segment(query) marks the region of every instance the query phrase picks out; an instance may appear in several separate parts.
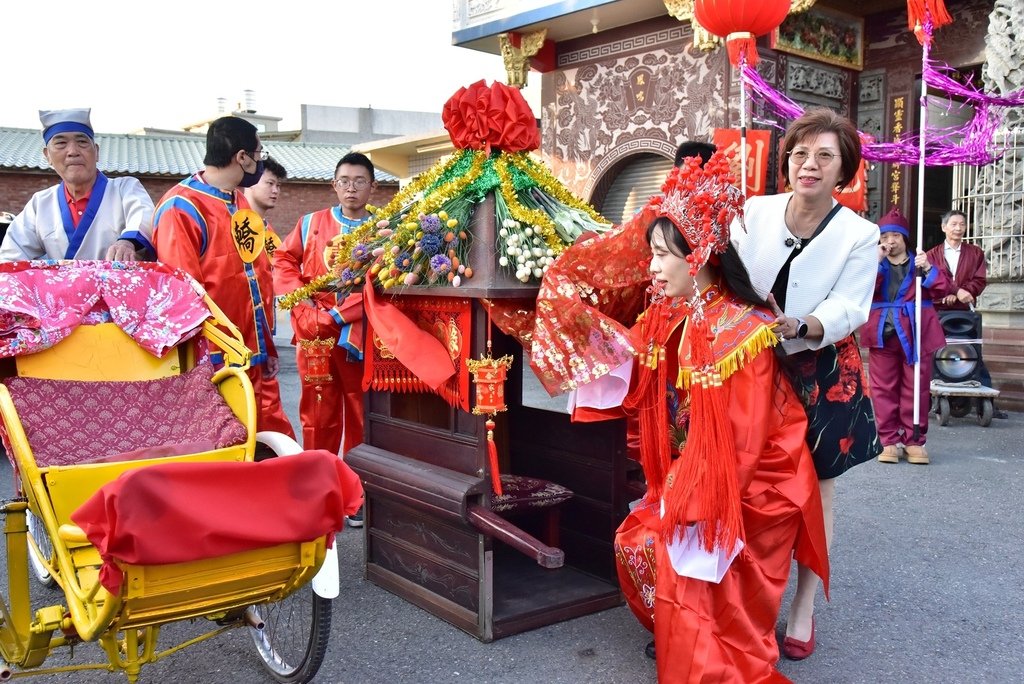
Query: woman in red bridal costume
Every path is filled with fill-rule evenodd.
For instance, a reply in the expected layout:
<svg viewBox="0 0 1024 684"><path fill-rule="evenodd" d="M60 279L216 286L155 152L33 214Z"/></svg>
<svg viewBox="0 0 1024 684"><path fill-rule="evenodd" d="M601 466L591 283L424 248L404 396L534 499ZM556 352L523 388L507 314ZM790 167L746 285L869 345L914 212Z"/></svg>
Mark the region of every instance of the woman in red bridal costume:
<svg viewBox="0 0 1024 684"><path fill-rule="evenodd" d="M827 581L827 556L817 479L805 438L807 420L801 403L782 374L772 348L778 342L771 312L759 305L729 241L729 224L742 208L740 193L731 185L727 160L718 152L702 167L695 157L670 173L661 198L655 198L642 215L646 226L629 225L577 247L595 252L628 254L630 250L601 248L602 243L637 240L627 234L643 229L653 283L651 303L630 333L637 360L627 383L622 368L580 388L575 398L577 418L594 409L607 416L616 400L614 385L625 395L622 408L639 419L640 455L649 490L616 532L615 546L621 585L634 614L655 636L658 676L660 682L759 682L788 681L774 669L779 655L775 629L793 554ZM595 312L594 326L606 331L617 324ZM603 345L593 338L580 356Z"/></svg>

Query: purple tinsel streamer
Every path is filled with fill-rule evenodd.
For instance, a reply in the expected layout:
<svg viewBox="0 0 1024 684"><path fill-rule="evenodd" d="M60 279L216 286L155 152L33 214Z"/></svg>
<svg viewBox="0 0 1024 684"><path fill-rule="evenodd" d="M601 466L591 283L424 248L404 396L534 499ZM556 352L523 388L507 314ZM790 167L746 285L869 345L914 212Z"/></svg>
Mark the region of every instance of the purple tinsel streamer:
<svg viewBox="0 0 1024 684"><path fill-rule="evenodd" d="M925 164L929 166L947 166L957 164L982 165L989 164L1002 156L1003 150L994 148L993 137L1002 120L999 108L1024 105L1024 88L1004 96L988 95L970 83L964 85L949 76L955 71L947 65L929 60L923 73L929 88L974 105L974 115L970 121L959 127L928 128L925 132L927 136ZM868 161L916 165L920 157L918 135L906 134L891 142L877 142L861 131L863 157ZM771 86L751 66L744 66L741 72L742 80L753 98L759 99L781 120L793 120L804 114L801 106ZM781 130L785 127L776 122L768 122Z"/></svg>

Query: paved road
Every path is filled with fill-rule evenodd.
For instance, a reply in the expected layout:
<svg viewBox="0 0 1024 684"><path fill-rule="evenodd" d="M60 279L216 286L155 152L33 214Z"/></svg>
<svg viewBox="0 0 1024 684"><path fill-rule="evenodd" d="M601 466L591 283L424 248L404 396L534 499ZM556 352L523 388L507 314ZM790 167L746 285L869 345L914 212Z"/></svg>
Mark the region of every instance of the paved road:
<svg viewBox="0 0 1024 684"><path fill-rule="evenodd" d="M1010 414L1010 420L997 420L987 429L959 418L946 428L933 424L929 438L932 466L864 464L842 477L838 486L831 604L820 600L817 616L819 650L805 662L780 664L781 671L798 683L995 683L1024 682L1024 551L1021 544L1022 510L1019 488L1024 476L1024 415ZM642 654L649 637L624 607L484 644L362 579L362 533L349 529L340 534L342 597L335 601L331 643L318 682L360 683L485 683L620 684L655 681L654 665ZM236 630L144 669L142 682L267 682L247 634ZM289 415L296 413L297 387L293 355L282 349L284 397ZM53 675L44 681L75 682L124 681L111 673ZM164 647L193 628L188 625L165 630ZM88 645L75 649L75 662L95 657L95 648Z"/></svg>

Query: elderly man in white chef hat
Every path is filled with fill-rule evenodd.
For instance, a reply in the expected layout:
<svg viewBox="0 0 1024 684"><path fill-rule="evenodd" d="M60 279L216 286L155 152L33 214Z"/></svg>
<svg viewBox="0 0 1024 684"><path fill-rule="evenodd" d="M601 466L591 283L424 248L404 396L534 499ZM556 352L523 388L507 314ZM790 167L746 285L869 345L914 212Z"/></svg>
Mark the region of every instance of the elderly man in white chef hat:
<svg viewBox="0 0 1024 684"><path fill-rule="evenodd" d="M151 257L154 252L152 245L153 202L139 181L131 177L109 178L98 171L97 164L99 150L90 121L90 108L40 111L44 142L43 155L62 180L59 184L36 193L9 226L0 248L0 262L30 259L91 259L132 260Z"/></svg>

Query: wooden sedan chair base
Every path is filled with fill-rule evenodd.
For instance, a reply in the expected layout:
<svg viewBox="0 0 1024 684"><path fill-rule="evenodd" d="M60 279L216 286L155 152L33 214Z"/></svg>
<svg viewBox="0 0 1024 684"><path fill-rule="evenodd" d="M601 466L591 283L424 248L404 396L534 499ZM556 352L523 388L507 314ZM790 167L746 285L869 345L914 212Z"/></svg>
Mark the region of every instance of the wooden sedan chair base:
<svg viewBox="0 0 1024 684"><path fill-rule="evenodd" d="M366 493L366 577L485 642L620 605L612 545L613 534L626 509L623 435L620 421L571 425L568 415L517 405L502 422L510 433L507 446L511 468L549 477L566 486L547 484L571 499L521 515L508 510L497 512L486 465L483 419L451 408L438 397L371 392L367 417L367 441L346 454L346 462L362 476ZM450 429L409 420L433 411L451 416Z"/></svg>
<svg viewBox="0 0 1024 684"><path fill-rule="evenodd" d="M615 530L635 497L628 484L624 421L572 424L567 414L523 405L523 348L493 327L494 358L510 354L515 360L505 388L508 411L497 414L494 433L508 490L506 498L493 496L485 428L486 417L451 407L437 395L369 390L366 396L364 443L347 452L345 460L363 478L366 497L366 578L485 642L620 605L612 542ZM492 198L475 212L474 245L470 260L477 274L461 287L407 289L398 298L459 298L472 304L469 358L480 359L486 348L489 320L481 299L534 298L537 288L526 286L496 268ZM514 506L514 493L532 487L539 498L550 495L551 506L535 507L524 501ZM515 477L536 478L533 483Z"/></svg>

